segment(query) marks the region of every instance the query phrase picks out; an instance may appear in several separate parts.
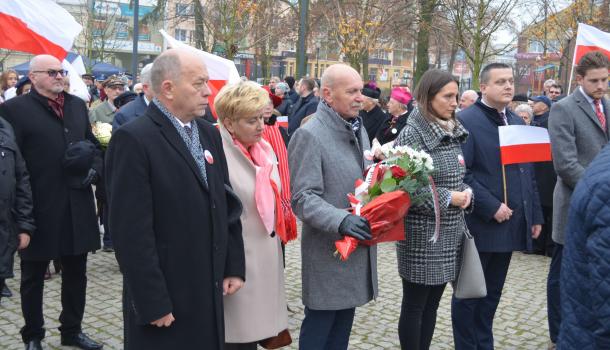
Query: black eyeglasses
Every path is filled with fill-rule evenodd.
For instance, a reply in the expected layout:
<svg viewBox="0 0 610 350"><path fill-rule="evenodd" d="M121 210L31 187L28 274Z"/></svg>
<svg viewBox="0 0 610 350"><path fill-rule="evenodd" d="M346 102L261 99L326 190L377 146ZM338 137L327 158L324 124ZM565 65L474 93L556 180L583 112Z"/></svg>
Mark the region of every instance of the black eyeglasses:
<svg viewBox="0 0 610 350"><path fill-rule="evenodd" d="M48 69L50 70L42 71L33 71L33 73L47 73L49 77L53 78L57 77L58 72L62 77L63 77L67 76L68 72L68 71L61 69L62 70L58 70Z"/></svg>

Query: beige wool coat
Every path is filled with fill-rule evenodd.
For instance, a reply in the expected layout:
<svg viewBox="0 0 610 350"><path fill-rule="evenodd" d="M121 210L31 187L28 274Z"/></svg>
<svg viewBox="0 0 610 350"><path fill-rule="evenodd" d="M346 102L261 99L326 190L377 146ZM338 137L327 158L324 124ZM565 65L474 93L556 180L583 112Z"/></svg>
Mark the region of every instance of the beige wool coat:
<svg viewBox="0 0 610 350"><path fill-rule="evenodd" d="M277 235L273 238L267 234L257 209L255 199L255 167L252 163L233 142L231 135L226 129L220 127L224 150L228 166L230 179L233 189L243 203L243 212L241 217L246 266L246 280L244 285L239 291L232 295L224 297L225 337L227 343L244 343L258 341L276 335L288 327L288 320L284 281L284 267L280 240ZM274 182L281 188L278 168L274 166L271 175Z"/></svg>

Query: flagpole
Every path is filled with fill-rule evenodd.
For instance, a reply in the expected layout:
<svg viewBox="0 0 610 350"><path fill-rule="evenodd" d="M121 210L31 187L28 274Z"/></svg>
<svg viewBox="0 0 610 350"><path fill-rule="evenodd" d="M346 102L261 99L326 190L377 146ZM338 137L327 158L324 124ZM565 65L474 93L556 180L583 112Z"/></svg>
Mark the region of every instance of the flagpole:
<svg viewBox="0 0 610 350"><path fill-rule="evenodd" d="M505 170L505 166L503 163L502 167L502 171L503 187L504 199L504 203L507 207L508 206L507 195L506 176Z"/></svg>

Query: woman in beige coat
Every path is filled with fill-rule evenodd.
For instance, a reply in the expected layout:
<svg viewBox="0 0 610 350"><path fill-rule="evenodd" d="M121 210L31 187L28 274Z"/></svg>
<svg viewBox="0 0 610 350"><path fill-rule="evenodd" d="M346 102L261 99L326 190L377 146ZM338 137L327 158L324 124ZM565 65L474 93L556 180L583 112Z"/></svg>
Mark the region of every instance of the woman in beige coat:
<svg viewBox="0 0 610 350"><path fill-rule="evenodd" d="M271 147L262 137L264 126L262 109L269 103L269 94L253 82L241 82L225 86L216 97L215 104L232 186L243 203L243 213L241 217L246 261L246 281L239 292L224 298L225 333L226 350L256 349L258 341L275 336L287 328L287 307L285 295L281 240L286 237L280 202L275 199L280 198L281 185L277 165L277 159Z"/></svg>

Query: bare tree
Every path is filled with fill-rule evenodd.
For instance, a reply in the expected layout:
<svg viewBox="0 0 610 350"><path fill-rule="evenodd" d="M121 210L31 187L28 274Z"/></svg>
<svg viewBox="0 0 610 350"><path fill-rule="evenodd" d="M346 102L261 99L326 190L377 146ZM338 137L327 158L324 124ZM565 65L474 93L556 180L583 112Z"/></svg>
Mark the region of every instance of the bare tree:
<svg viewBox="0 0 610 350"><path fill-rule="evenodd" d="M395 32L396 28L405 28L409 20L402 0L388 0L384 1L378 0L328 0L324 1L318 1L317 6L323 8L322 12L326 23L322 28L326 28L330 37L340 48L345 60L354 68L364 76L368 76L368 58L372 52L382 49L390 49L393 44L391 37Z"/></svg>
<svg viewBox="0 0 610 350"><path fill-rule="evenodd" d="M83 28L80 34L83 46L77 45L77 52L84 57L88 57L90 59L85 61L85 67L89 72L96 61L104 62L115 56L113 50L117 48L117 36L125 35L129 37L129 29L127 21L120 19L120 10L117 3L113 3L105 1L97 1L91 9L87 6L79 6L77 11L73 14L78 22L82 24Z"/></svg>
<svg viewBox="0 0 610 350"><path fill-rule="evenodd" d="M447 14L447 18L452 22L455 28L455 34L454 39L459 47L464 51L472 75L473 89L479 89L479 74L486 61L490 58L507 52L513 45L516 38L507 44L496 46L492 45L494 37L501 29L510 30L515 26L510 19L511 13L517 4L517 0L444 0L443 7Z"/></svg>

